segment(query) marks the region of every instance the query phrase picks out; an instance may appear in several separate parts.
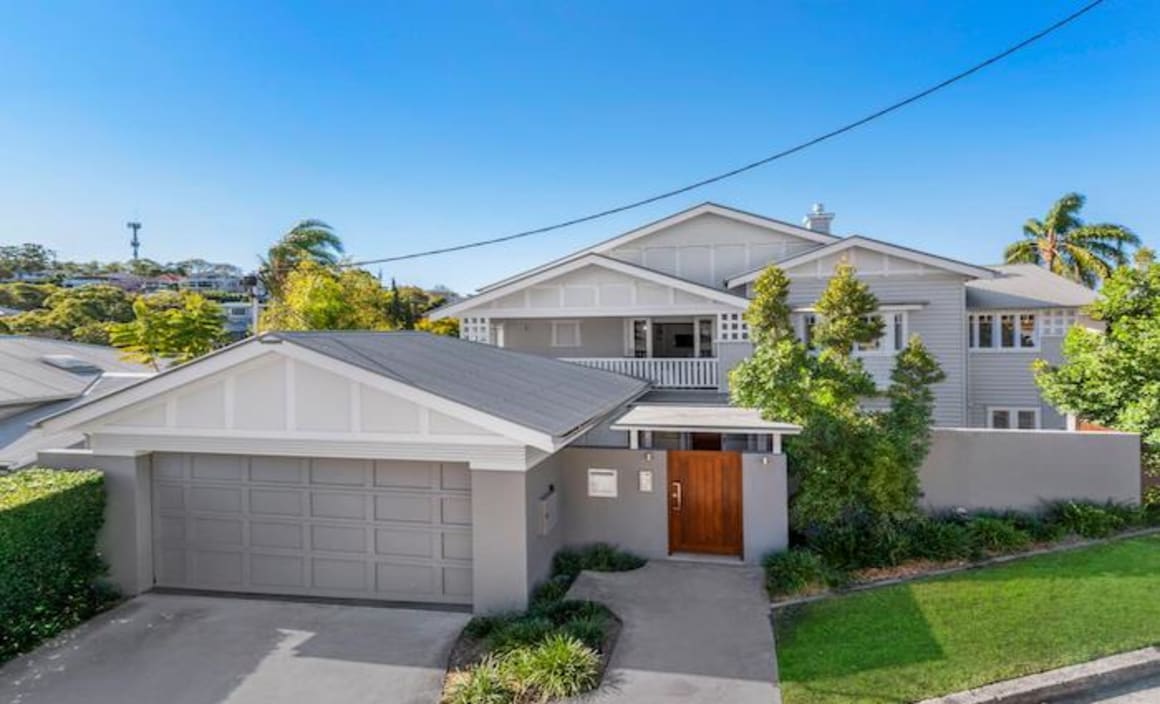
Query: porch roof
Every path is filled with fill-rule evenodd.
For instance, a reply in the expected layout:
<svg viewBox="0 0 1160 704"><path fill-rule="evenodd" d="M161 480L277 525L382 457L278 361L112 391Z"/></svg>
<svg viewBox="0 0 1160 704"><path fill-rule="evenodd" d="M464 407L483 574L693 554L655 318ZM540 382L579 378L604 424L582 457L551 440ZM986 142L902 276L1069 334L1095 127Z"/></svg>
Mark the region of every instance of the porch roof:
<svg viewBox="0 0 1160 704"><path fill-rule="evenodd" d="M758 410L732 406L712 405L655 404L641 404L633 407L613 422L610 429L618 431L646 431L701 432L778 435L795 435L801 433L802 427L794 424L764 420Z"/></svg>

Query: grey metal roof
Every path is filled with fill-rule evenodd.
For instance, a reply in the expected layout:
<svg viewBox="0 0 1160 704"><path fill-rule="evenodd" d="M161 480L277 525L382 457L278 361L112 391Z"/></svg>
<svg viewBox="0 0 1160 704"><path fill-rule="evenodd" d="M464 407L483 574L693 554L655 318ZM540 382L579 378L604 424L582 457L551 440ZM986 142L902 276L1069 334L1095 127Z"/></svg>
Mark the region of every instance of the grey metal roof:
<svg viewBox="0 0 1160 704"><path fill-rule="evenodd" d="M966 304L969 309L1054 308L1069 308L1087 306L1097 299L1096 292L1034 264L1011 264L990 267L1001 274L996 278L975 280L966 282Z"/></svg>
<svg viewBox="0 0 1160 704"><path fill-rule="evenodd" d="M549 358L422 332L328 332L280 332L264 334L258 341L283 340L515 423L560 438L591 422L647 391L649 382Z"/></svg>
<svg viewBox="0 0 1160 704"><path fill-rule="evenodd" d="M83 393L102 372L126 372L135 373L151 371L145 366L121 360L119 351L114 348L52 339L12 335L0 335L0 406L35 404L76 397Z"/></svg>
<svg viewBox="0 0 1160 704"><path fill-rule="evenodd" d="M7 467L17 468L35 462L38 453L42 450L72 447L84 441L84 436L81 432L68 431L57 433L47 433L34 425L40 420L120 390L141 381L143 377L136 374L115 374L89 378L91 382L82 395L69 399L43 404L0 419L0 468Z"/></svg>

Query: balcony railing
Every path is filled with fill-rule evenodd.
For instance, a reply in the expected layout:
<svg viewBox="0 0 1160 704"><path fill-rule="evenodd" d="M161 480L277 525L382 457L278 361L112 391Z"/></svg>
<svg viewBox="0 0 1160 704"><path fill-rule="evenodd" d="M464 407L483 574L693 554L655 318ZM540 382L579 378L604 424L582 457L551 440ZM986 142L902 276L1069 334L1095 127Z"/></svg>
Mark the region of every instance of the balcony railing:
<svg viewBox="0 0 1160 704"><path fill-rule="evenodd" d="M563 361L649 380L658 388L701 389L716 389L718 385L719 362L717 358L563 358Z"/></svg>

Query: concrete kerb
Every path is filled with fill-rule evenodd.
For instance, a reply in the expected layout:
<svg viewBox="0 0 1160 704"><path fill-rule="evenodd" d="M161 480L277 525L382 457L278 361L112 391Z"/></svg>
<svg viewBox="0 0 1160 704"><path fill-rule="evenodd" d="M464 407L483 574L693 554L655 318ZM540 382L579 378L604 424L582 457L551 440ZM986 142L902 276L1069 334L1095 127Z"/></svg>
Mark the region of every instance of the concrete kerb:
<svg viewBox="0 0 1160 704"><path fill-rule="evenodd" d="M981 561L964 564L901 577L873 581L844 588L828 590L807 596L771 601L770 609L773 613L784 608L805 604L834 597L901 584L1018 561L1037 556L1059 553L1145 536L1160 534L1160 527L1125 532L1108 538L1084 540L1008 555L1004 555Z"/></svg>
<svg viewBox="0 0 1160 704"><path fill-rule="evenodd" d="M992 684L940 697L924 700L919 704L1038 704L1058 697L1080 695L1097 689L1128 683L1160 672L1160 648L1153 646L1055 670Z"/></svg>

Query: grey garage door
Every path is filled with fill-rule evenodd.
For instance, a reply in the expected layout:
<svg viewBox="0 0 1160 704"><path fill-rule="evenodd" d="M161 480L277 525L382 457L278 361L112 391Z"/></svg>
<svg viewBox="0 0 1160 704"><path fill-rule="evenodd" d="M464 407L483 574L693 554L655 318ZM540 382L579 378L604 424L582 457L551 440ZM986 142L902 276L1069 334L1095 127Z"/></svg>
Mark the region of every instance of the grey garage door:
<svg viewBox="0 0 1160 704"><path fill-rule="evenodd" d="M154 569L157 586L259 593L459 603L472 602L470 477L467 465L424 462L159 453L153 458Z"/></svg>

